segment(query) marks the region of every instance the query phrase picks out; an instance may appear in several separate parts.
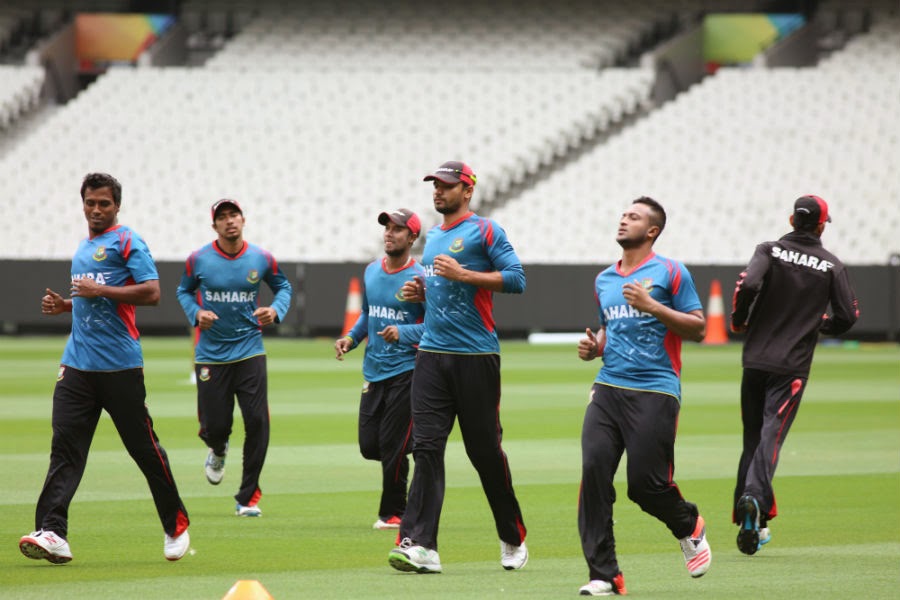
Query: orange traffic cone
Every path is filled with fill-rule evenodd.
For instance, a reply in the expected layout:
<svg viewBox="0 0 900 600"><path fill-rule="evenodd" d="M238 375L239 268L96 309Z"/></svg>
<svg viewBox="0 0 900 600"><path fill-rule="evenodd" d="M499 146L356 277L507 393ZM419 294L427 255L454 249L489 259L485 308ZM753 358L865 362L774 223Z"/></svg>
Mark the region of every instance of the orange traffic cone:
<svg viewBox="0 0 900 600"><path fill-rule="evenodd" d="M231 587L222 600L274 600L267 590L259 581L253 580L239 580Z"/></svg>
<svg viewBox="0 0 900 600"><path fill-rule="evenodd" d="M707 314L707 322L706 335L703 341L704 344L724 344L728 342L727 331L725 321L723 300L720 282L714 278L711 283L710 293Z"/></svg>
<svg viewBox="0 0 900 600"><path fill-rule="evenodd" d="M350 281L345 310L345 315L342 335L347 335L361 314L362 303L362 299L360 287L360 282L357 277L353 277Z"/></svg>

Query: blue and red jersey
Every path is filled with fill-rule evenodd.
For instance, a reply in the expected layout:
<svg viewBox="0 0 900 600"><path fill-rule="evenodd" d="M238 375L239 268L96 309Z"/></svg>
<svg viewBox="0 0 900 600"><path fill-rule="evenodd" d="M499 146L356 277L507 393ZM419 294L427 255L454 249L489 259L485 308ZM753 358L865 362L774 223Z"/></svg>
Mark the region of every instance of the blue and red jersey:
<svg viewBox="0 0 900 600"><path fill-rule="evenodd" d="M200 331L195 350L195 362L208 364L234 362L265 353L260 325L253 313L259 306L259 291L262 281L275 293L271 306L277 313L276 322L281 322L289 310L292 294L292 286L280 269L274 257L267 251L255 245L245 242L242 250L233 256L224 253L215 241L190 254L185 265L185 269L176 293L179 301L191 325L197 326L197 314L201 309L214 312L218 318L210 329Z"/></svg>
<svg viewBox="0 0 900 600"><path fill-rule="evenodd" d="M385 263L385 258L368 264L364 274L364 290L361 314L348 334L354 348L368 337L363 363L363 376L367 382L378 382L411 370L415 367L416 346L422 335L425 327L423 320L425 308L424 304L404 301L400 290L405 282L410 281L416 275L424 278L424 269L412 259L401 269L389 271ZM398 326L399 340L395 343L388 343L376 333L391 325Z"/></svg>
<svg viewBox="0 0 900 600"><path fill-rule="evenodd" d="M596 382L618 387L670 394L680 400L681 348L682 337L669 331L664 324L650 314L639 311L628 304L622 290L624 283L635 282L643 286L655 300L668 307L684 313L702 309L692 276L682 263L652 253L643 262L629 273L623 273L618 263L601 272L595 279L595 294L599 308L600 323L606 330L606 344L603 353L603 364L596 378Z"/></svg>
<svg viewBox="0 0 900 600"><path fill-rule="evenodd" d="M434 275L434 257L443 254L452 257L465 269L481 272L501 272L504 293L523 293L526 283L525 274L519 259L502 228L494 221L469 212L453 224L436 226L428 232L422 258L425 274L426 295L425 330L419 346L420 350L469 354L500 353L493 314L493 291Z"/></svg>
<svg viewBox="0 0 900 600"><path fill-rule="evenodd" d="M72 330L61 360L62 364L84 371L115 371L143 367L143 362L139 332L136 325L134 305L121 303L104 297L86 298L76 296L72 298ZM133 229L123 225L117 225L100 234L82 240L72 259L71 279L90 278L103 285L120 287L159 279L156 266L146 243Z"/></svg>

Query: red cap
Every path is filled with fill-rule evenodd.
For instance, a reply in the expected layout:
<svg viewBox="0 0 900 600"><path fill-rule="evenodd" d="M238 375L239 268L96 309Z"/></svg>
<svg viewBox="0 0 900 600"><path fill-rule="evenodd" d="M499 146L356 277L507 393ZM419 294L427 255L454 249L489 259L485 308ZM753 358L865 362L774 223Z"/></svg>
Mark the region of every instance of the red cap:
<svg viewBox="0 0 900 600"><path fill-rule="evenodd" d="M379 224L384 225L389 221L401 226L406 227L413 233L417 235L421 232L421 223L419 218L415 213L408 209L404 208L400 208L389 212L383 212L379 214L378 219Z"/></svg>
<svg viewBox="0 0 900 600"><path fill-rule="evenodd" d="M220 199L213 204L211 209L211 213L213 221L215 221L217 211L221 208L228 205L232 206L237 209L237 211L243 215L243 212L241 207L237 201L230 199Z"/></svg>

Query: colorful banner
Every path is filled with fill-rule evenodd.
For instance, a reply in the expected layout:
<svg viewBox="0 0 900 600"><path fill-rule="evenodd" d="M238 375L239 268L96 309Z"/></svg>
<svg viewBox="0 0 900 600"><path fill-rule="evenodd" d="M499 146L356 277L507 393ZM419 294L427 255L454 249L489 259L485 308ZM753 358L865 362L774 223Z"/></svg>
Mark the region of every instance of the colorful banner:
<svg viewBox="0 0 900 600"><path fill-rule="evenodd" d="M703 50L705 62L719 64L735 64L751 62L755 56L805 24L804 16L797 14L711 14L706 16L703 25Z"/></svg>
<svg viewBox="0 0 900 600"><path fill-rule="evenodd" d="M83 68L94 68L117 62L134 62L141 53L152 44L170 27L175 23L175 17L170 15L154 14L89 13L77 14L75 20L76 44L76 55Z"/></svg>

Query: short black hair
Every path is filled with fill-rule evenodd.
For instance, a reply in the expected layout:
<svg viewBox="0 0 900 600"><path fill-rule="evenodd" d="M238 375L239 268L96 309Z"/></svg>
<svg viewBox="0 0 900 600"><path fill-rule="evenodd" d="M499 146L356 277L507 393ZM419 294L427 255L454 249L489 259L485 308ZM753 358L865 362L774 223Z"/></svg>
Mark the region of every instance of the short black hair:
<svg viewBox="0 0 900 600"><path fill-rule="evenodd" d="M85 192L88 188L93 189L99 189L107 186L112 192L114 202L116 206L120 206L121 202L122 186L115 177L105 173L89 173L84 177L80 191L82 200L84 200Z"/></svg>
<svg viewBox="0 0 900 600"><path fill-rule="evenodd" d="M665 210L659 202L652 198L647 196L643 196L634 200L631 204L644 204L651 208L651 224L656 226L660 229L657 239L661 234L665 227L667 218Z"/></svg>

